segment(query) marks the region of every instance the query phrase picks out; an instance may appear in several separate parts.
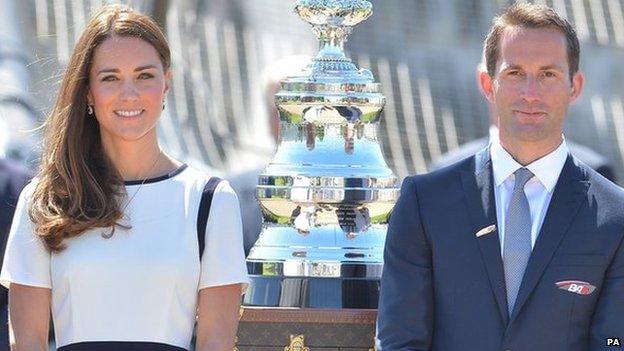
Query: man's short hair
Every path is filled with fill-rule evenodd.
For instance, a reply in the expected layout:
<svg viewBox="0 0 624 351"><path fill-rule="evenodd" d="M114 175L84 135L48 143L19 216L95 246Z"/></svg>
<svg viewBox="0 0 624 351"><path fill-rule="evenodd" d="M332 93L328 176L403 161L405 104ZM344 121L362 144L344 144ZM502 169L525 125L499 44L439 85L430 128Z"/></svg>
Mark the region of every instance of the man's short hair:
<svg viewBox="0 0 624 351"><path fill-rule="evenodd" d="M567 43L567 51L570 80L578 72L580 59L580 47L578 38L575 30L569 22L558 14L551 8L546 6L521 2L517 2L511 6L501 15L494 18L492 27L485 40L484 45L484 54L488 74L493 78L495 74L498 60L500 56L500 40L505 30L511 27L529 28L533 29L540 28L553 28L561 30L565 35Z"/></svg>

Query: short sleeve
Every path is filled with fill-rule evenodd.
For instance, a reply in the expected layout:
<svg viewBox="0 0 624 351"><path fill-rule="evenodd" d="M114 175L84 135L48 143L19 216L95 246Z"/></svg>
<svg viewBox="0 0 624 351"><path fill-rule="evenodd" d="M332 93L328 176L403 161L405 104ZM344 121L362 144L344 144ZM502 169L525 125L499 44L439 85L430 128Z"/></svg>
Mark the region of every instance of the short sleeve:
<svg viewBox="0 0 624 351"><path fill-rule="evenodd" d="M199 289L211 287L241 283L243 287L242 292L246 291L249 283L243 246L242 227L240 208L237 196L227 181L223 180L216 187L213 197L207 221L205 237L205 246L201 262L201 271Z"/></svg>
<svg viewBox="0 0 624 351"><path fill-rule="evenodd" d="M41 239L34 234L34 227L28 214L28 204L35 187L34 182L32 182L25 187L21 193L17 204L8 239L1 273L0 274L0 284L8 288L13 283L37 287L47 288L51 288L50 267L50 253L45 247Z"/></svg>

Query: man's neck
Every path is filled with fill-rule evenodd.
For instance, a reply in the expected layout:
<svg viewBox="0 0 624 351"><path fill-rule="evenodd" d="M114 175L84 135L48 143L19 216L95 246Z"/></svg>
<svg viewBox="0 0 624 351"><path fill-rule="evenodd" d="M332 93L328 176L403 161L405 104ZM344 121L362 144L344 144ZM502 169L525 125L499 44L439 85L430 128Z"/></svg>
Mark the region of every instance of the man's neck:
<svg viewBox="0 0 624 351"><path fill-rule="evenodd" d="M559 147L563 141L562 137L556 140L545 142L546 141L534 142L521 142L514 140L506 140L504 137L499 140L501 146L513 157L515 161L524 166L526 166L551 153Z"/></svg>

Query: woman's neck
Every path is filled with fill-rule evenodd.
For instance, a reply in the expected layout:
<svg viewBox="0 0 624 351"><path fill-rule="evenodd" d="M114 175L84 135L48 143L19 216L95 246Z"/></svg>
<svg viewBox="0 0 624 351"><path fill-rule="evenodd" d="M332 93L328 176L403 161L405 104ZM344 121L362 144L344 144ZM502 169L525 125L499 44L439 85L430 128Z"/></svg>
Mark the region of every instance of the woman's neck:
<svg viewBox="0 0 624 351"><path fill-rule="evenodd" d="M159 146L157 138L147 136L139 140L133 141L116 140L112 141L107 138L102 138L102 142L104 151L114 166L118 171L124 181L137 180L142 180L159 176L173 170L175 166L173 161L163 153Z"/></svg>

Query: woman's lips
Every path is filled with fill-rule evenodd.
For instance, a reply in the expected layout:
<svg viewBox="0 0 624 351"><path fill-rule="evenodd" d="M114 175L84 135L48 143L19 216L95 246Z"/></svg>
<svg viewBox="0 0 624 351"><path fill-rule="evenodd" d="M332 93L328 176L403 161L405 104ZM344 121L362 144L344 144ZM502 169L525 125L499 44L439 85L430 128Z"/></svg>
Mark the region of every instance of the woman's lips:
<svg viewBox="0 0 624 351"><path fill-rule="evenodd" d="M132 110L114 110L114 113L118 116L124 118L128 118L137 117L141 115L145 110L141 109L136 109Z"/></svg>

